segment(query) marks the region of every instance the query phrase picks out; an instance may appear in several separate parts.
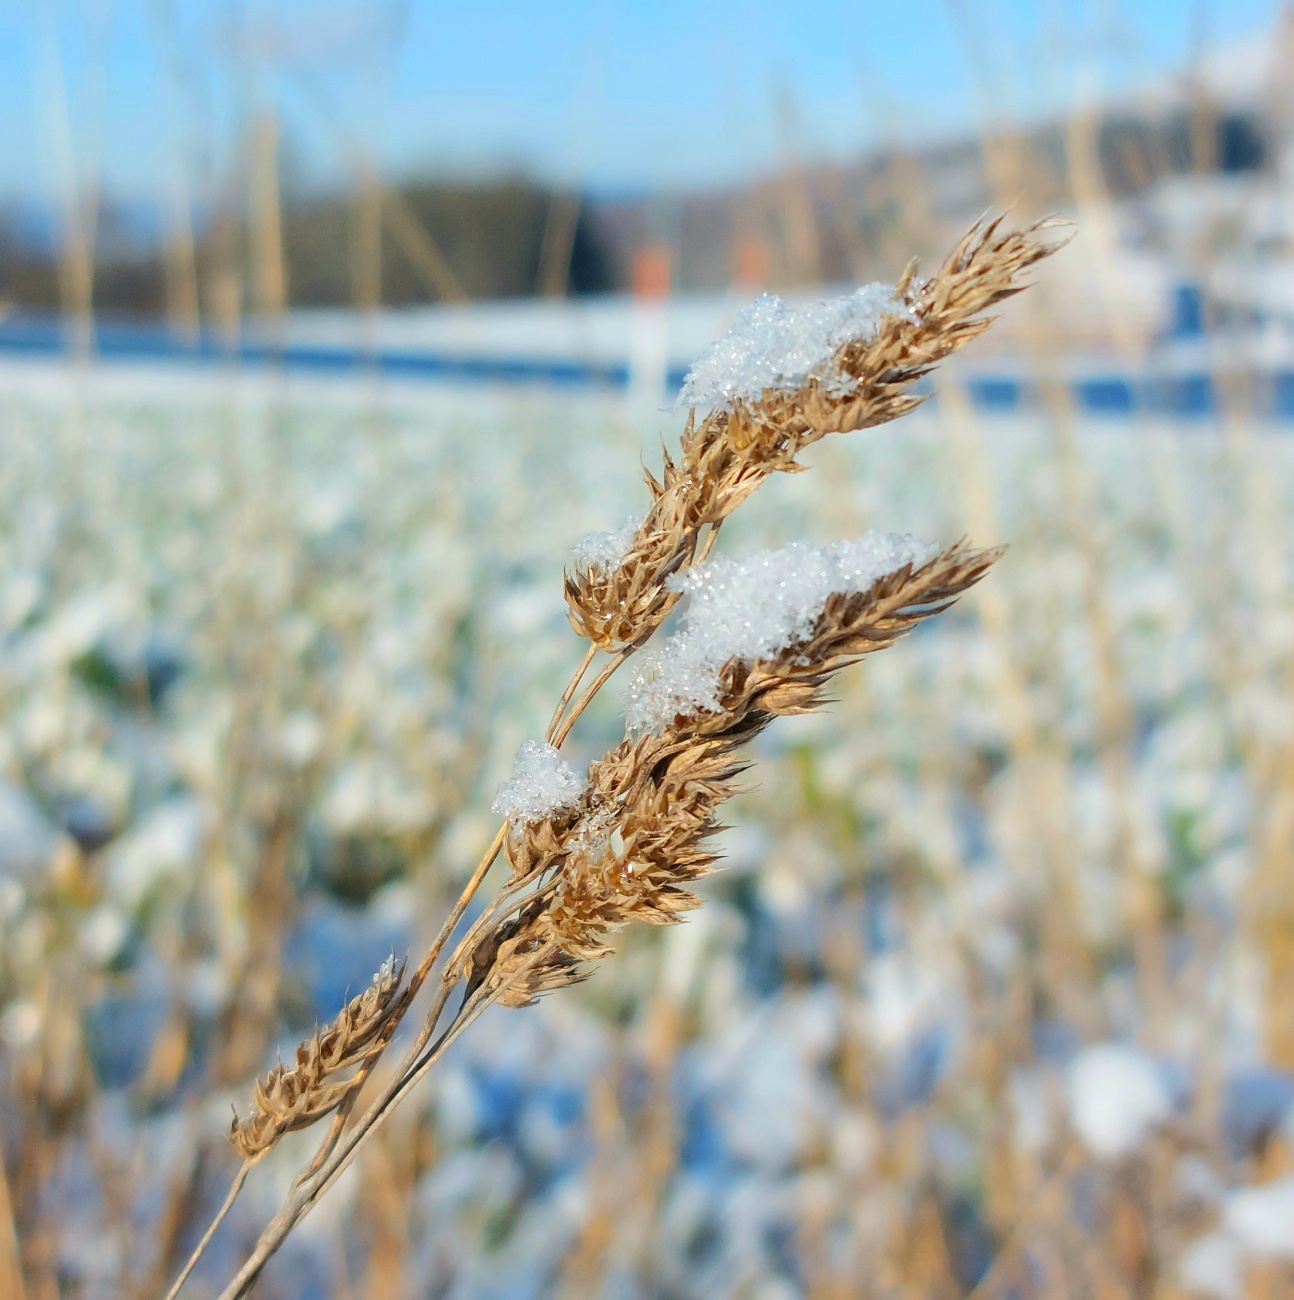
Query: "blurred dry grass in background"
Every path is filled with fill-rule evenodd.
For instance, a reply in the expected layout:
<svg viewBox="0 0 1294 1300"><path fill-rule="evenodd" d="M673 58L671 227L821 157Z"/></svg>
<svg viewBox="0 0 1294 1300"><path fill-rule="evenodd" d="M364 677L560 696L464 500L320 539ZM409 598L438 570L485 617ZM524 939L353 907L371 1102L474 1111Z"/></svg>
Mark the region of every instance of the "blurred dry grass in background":
<svg viewBox="0 0 1294 1300"><path fill-rule="evenodd" d="M1278 1297L1294 1295L1294 445L1271 412L1259 283L1287 265L1269 219L1286 191L1284 27L1253 168L1219 171L1235 115L1193 92L1160 129L1108 122L1094 107L1049 132L998 133L979 142L972 199L1010 203L1021 222L1057 207L1078 219L1080 237L1004 322L993 355L1037 397L1005 414L977 402L975 356L940 378L938 401L894 426L815 451L820 473L778 484L724 535L727 550L882 527L1012 549L959 609L841 683L839 704L764 741L703 911L682 928L627 936L595 981L524 1011L494 1008L309 1219L260 1284L264 1297L541 1296ZM572 540L640 508L633 458L674 420L611 395L300 381L270 372L171 372L143 383L102 370L0 369L0 1296L159 1296L222 1199L238 1162L225 1135L254 1075L339 1010L390 952L421 951L492 829L483 814L519 740L537 734L579 648L565 628L559 572ZM343 295L363 311L400 299L386 277L397 253L437 300L492 292L419 197L359 184L349 218L279 211L271 123L249 145L250 222L220 221L170 247L160 296L177 325L238 331L246 304L273 318L312 277L293 266L315 238L327 264L346 228ZM949 244L965 214L948 199L948 160L903 153L853 178L796 169L718 208L718 264L740 289L896 274L908 255ZM255 1174L188 1293L215 1294L306 1153L289 1137ZM530 221L531 276L563 292L580 227L569 199ZM1097 350L1132 377L1133 410L1096 418L1067 381ZM1165 346L1151 291L1180 276L1199 288L1204 332ZM1192 349L1219 400L1212 414L1166 414L1173 347ZM72 222L58 299L71 319L93 307L94 250ZM623 256L604 235L610 287L651 235L622 211ZM619 738L611 707L591 714L581 757ZM671 249L675 282L702 256Z"/></svg>

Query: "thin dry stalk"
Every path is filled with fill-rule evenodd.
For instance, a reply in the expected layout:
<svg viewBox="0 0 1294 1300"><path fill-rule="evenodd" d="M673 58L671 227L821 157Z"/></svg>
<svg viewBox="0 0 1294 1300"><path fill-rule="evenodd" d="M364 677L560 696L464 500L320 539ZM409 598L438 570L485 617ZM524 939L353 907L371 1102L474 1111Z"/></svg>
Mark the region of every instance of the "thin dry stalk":
<svg viewBox="0 0 1294 1300"><path fill-rule="evenodd" d="M383 224L404 253L428 289L438 300L460 303L468 301L468 296L436 243L398 190L383 188L381 213Z"/></svg>
<svg viewBox="0 0 1294 1300"><path fill-rule="evenodd" d="M224 1033L215 1072L218 1082L231 1083L244 1078L263 1061L270 1040L281 978L281 940L292 904L289 857L295 832L294 817L284 803L271 816L249 898L249 950L241 968L233 997L224 1017Z"/></svg>
<svg viewBox="0 0 1294 1300"><path fill-rule="evenodd" d="M363 1164L364 1212L369 1238L368 1263L360 1293L372 1300L395 1300L409 1293L404 1277L409 1241L409 1185L404 1160L397 1160L396 1152L408 1139L405 1133L387 1131L386 1140L369 1143Z"/></svg>
<svg viewBox="0 0 1294 1300"><path fill-rule="evenodd" d="M1023 1215L1018 1219L1009 1235L999 1248L989 1269L974 1288L967 1296L965 1300L988 1300L1008 1279L1013 1269L1018 1266L1018 1255L1027 1244L1028 1234L1045 1221L1057 1215L1056 1204L1080 1161L1082 1151L1076 1146L1070 1146L1060 1160L1056 1168L1037 1189Z"/></svg>
<svg viewBox="0 0 1294 1300"><path fill-rule="evenodd" d="M1265 1038L1269 1058L1282 1069L1294 1067L1294 937L1294 875L1290 865L1294 858L1294 739L1287 739L1281 749L1268 792L1264 818L1256 837L1257 867L1245 898L1248 924L1263 945L1266 959ZM1294 706L1294 653L1287 665L1287 695Z"/></svg>
<svg viewBox="0 0 1294 1300"><path fill-rule="evenodd" d="M24 1300L25 1294L22 1265L14 1219L7 1175L3 1158L3 1145L0 1141L0 1294L15 1300Z"/></svg>
<svg viewBox="0 0 1294 1300"><path fill-rule="evenodd" d="M1172 1009L1172 993L1161 929L1163 899L1157 884L1159 863L1154 860L1157 850L1138 844L1138 826L1147 820L1135 778L1133 717L1107 594L1108 563L1104 545L1094 525L1097 515L1094 489L1076 444L1072 396L1066 384L1046 373L1042 355L1035 353L1044 405L1051 428L1071 534L1082 562L1084 609L1092 642L1098 763L1115 812L1114 854L1125 890L1125 917L1134 944L1136 964L1148 1011L1148 1032L1153 1037L1169 1026Z"/></svg>
<svg viewBox="0 0 1294 1300"><path fill-rule="evenodd" d="M145 1300L161 1293L173 1271L177 1256L178 1243L197 1206L201 1191L206 1152L196 1145L187 1158L166 1181L160 1213L153 1234L152 1261L141 1271L142 1281L132 1277L128 1290L132 1300ZM130 1231L130 1197L128 1191L118 1212L121 1230ZM138 1176L139 1169L137 1163L126 1180L128 1188Z"/></svg>
<svg viewBox="0 0 1294 1300"><path fill-rule="evenodd" d="M390 235L435 300L463 304L470 299L437 243L398 188L382 185L364 143L352 136L345 126L337 108L320 79L302 74L298 83L309 95L320 112L320 119L331 131L351 170L361 176L361 185L371 188L372 194L366 201L372 214L380 218L378 239L383 228Z"/></svg>
<svg viewBox="0 0 1294 1300"><path fill-rule="evenodd" d="M382 194L379 182L371 167L365 165L358 169L356 198L352 220L350 259L352 298L355 307L367 320L381 307L382 254Z"/></svg>
<svg viewBox="0 0 1294 1300"><path fill-rule="evenodd" d="M165 1300L173 1300L177 1296L239 1195L252 1167L252 1161L245 1160L235 1176L220 1208L201 1238L183 1269L167 1293Z"/></svg>
<svg viewBox="0 0 1294 1300"><path fill-rule="evenodd" d="M680 1124L673 1087L676 1063L682 1041L682 1010L677 991L663 988L649 1010L647 1029L648 1039L646 1057L651 1089L645 1119L645 1130L638 1163L640 1172L634 1207L643 1225L635 1253L635 1269L645 1288L650 1288L655 1280L660 1254L658 1228L671 1177L678 1165Z"/></svg>
<svg viewBox="0 0 1294 1300"><path fill-rule="evenodd" d="M253 131L252 150L251 200L253 238L254 291L256 307L272 321L277 321L287 305L287 283L282 234L281 202L278 169L278 125L276 117L270 109L257 116Z"/></svg>
<svg viewBox="0 0 1294 1300"><path fill-rule="evenodd" d="M1252 791L1267 789L1265 756L1238 704L1248 693L1244 638L1237 634L1238 620L1215 615L1233 599L1237 580L1228 571L1229 548L1224 538L1235 525L1218 520L1211 529L1200 529L1193 518L1182 476L1182 441L1177 431L1153 432L1149 440L1151 474L1174 551L1188 556L1179 570L1207 646L1203 660L1220 703L1223 725L1240 758ZM1099 147L1100 122L1095 109L1075 114L1066 130L1069 179L1093 267L1104 319L1122 363L1134 375L1143 368L1150 339L1131 324L1121 303L1115 209L1102 169ZM1257 478L1246 475L1252 453L1245 420L1228 419L1228 447L1237 477L1254 493L1243 516L1255 543L1250 554L1263 554L1264 526L1270 519ZM1220 1051L1202 1053L1202 1076L1195 1105L1197 1118L1211 1112L1216 1123L1222 1090ZM1167 174L1168 162L1152 144L1145 164L1148 182ZM1209 964L1198 960L1183 973L1183 982L1207 983ZM1221 1032L1219 1011L1212 1015L1214 1040ZM1191 1002L1190 993L1177 992L1178 1001ZM1217 388L1225 397L1228 387ZM1219 495L1210 493L1211 505Z"/></svg>
<svg viewBox="0 0 1294 1300"><path fill-rule="evenodd" d="M244 1159L224 1202L168 1294L168 1298L177 1294L235 1201L251 1169L287 1133L307 1127L329 1113L352 1104L367 1076L365 1068L374 1062L396 1029L406 964L390 961L377 972L371 985L350 1001L330 1024L299 1045L293 1066L277 1065L256 1083L251 1112L246 1118L234 1117L228 1140Z"/></svg>
<svg viewBox="0 0 1294 1300"><path fill-rule="evenodd" d="M501 828L412 977L401 987L403 971L357 998L330 1028L300 1047L293 1068L280 1067L258 1086L254 1115L234 1128L234 1142L249 1161L265 1154L283 1133L334 1112L330 1130L221 1300L244 1295L291 1230L349 1165L363 1145L465 1029L491 1005L519 1006L588 976L587 963L609 954L611 935L631 922L670 925L700 902L689 886L713 868L718 808L735 794L746 760L740 751L776 717L812 711L834 675L946 608L985 574L1000 552L976 551L959 542L921 565L905 564L859 592L831 595L807 634L764 660L731 659L721 667L714 707L676 714L655 731L633 734L589 767L587 789L575 806L530 821L514 818ZM557 747L616 670L647 641L679 598L667 579L707 555L725 518L772 473L798 471L797 454L827 434L876 426L909 411L923 399L910 389L935 364L989 327L985 311L1024 288L1020 276L1056 247L1039 237L1052 222L1010 233L996 221L976 225L928 282L910 265L896 291L900 308L883 319L874 337L845 343L822 376L793 389L772 389L701 418L690 414L677 458L667 455L661 479L647 475L651 505L625 557L612 567L587 566L566 578L570 622L590 644L555 711L549 734ZM501 849L512 869L501 890L445 962L416 1036L395 1071L349 1130L346 1126L360 1089L432 970ZM599 648L610 656L582 694L575 696ZM454 992L462 988L462 1001L443 1029L440 1024Z"/></svg>
<svg viewBox="0 0 1294 1300"><path fill-rule="evenodd" d="M1153 863L1138 861L1143 852L1136 829L1143 818L1132 774L1132 717L1106 594L1107 563L1103 543L1094 524L1098 517L1093 486L1075 442L1073 398L1065 377L1057 373L1045 347L1046 325L1036 299L1026 343L1059 472L1066 531L1082 566L1084 611L1090 635L1094 673L1097 754L1099 767L1116 815L1113 848L1125 894L1125 920L1134 942L1138 977L1145 994L1152 1035L1168 1024L1171 994L1159 925L1162 902L1154 885ZM1025 178L1032 174L1033 151L1024 137L1010 134L985 140L986 162L999 202L1019 192ZM1081 178L1086 154L1081 147L1072 168Z"/></svg>
<svg viewBox="0 0 1294 1300"><path fill-rule="evenodd" d="M1024 809L1029 835L1041 854L1052 904L1044 910L1044 924L1051 928L1042 947L1048 955L1048 969L1041 972L1049 988L1074 1019L1094 1033L1100 1028L1100 1011L1090 1003L1091 961L1079 924L1082 913L1073 843L1072 818L1067 802L1067 754L1050 752L1041 731L1012 637L1012 610L1008 595L998 583L986 589L978 609L995 654L994 688L1014 766L1025 788ZM989 476L986 452L969 398L955 371L941 375L939 397L945 435L954 458L968 527L973 534L991 539L999 535L998 513Z"/></svg>
<svg viewBox="0 0 1294 1300"><path fill-rule="evenodd" d="M571 261L579 222L581 202L578 195L554 195L550 201L543 234L539 263L539 293L549 298L563 298L567 293Z"/></svg>
<svg viewBox="0 0 1294 1300"><path fill-rule="evenodd" d="M197 344L200 332L199 297L197 262L190 197L183 167L176 167L169 187L167 210L169 232L163 250L165 275L167 320L171 328L190 345Z"/></svg>
<svg viewBox="0 0 1294 1300"><path fill-rule="evenodd" d="M599 1295L604 1262L615 1238L624 1200L624 1170L627 1159L625 1125L619 1098L622 1070L620 1060L613 1060L609 1068L591 1081L589 1103L590 1127L594 1148L588 1168L588 1181L590 1192L588 1214L572 1241L559 1272L558 1293L579 1300Z"/></svg>

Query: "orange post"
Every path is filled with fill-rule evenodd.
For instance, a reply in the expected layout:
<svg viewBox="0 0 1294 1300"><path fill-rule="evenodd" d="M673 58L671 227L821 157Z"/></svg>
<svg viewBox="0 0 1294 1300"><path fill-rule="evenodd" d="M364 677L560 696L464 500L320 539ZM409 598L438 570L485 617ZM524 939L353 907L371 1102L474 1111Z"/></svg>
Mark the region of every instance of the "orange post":
<svg viewBox="0 0 1294 1300"><path fill-rule="evenodd" d="M660 242L641 244L634 251L632 271L632 292L634 297L640 299L663 299L669 297L672 272L672 252L668 245Z"/></svg>
<svg viewBox="0 0 1294 1300"><path fill-rule="evenodd" d="M768 282L771 257L768 241L760 236L747 235L739 238L734 245L732 261L732 283L734 287L747 290L764 288Z"/></svg>

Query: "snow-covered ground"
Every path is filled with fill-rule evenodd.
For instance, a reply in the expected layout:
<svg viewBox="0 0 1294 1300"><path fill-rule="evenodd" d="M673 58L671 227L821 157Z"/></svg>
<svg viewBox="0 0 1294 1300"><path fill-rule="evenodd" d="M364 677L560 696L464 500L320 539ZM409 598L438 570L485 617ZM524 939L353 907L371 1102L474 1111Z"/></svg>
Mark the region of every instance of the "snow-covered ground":
<svg viewBox="0 0 1294 1300"><path fill-rule="evenodd" d="M1106 1285L1241 1297L1246 1278L1289 1267L1294 1061L1282 988L1289 863L1282 798L1294 754L1288 647L1294 639L1294 443L1258 425L1112 421L1052 427L1042 413L969 420L951 404L812 449L810 472L770 483L723 530L722 556L891 531L948 543L963 535L1012 547L983 586L911 638L851 671L826 714L784 721L761 741L703 910L669 932L630 933L589 982L524 1011L489 1011L295 1237L264 1283L266 1296L361 1295L385 1267L395 1294L463 1297L865 1294L964 1295L991 1270L1002 1295L1096 1294ZM2 364L0 386L0 1111L10 1161L19 1220L69 1291L109 1298L171 1272L223 1195L234 1165L222 1138L252 1076L339 1008L391 951L416 951L494 829L488 811L522 741L540 736L579 646L565 624L560 572L581 536L616 530L646 504L637 461L677 433L680 417L631 396L388 384L342 378ZM211 1288L280 1196L307 1148L294 1137L257 1170L194 1286ZM566 753L576 769L622 736L626 680L582 723Z"/></svg>

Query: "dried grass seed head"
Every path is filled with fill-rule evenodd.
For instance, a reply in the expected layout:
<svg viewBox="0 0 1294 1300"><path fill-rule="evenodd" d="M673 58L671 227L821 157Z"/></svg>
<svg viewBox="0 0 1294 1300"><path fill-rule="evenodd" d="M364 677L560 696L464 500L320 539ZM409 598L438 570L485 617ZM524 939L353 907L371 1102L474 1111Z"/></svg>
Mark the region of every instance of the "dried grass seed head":
<svg viewBox="0 0 1294 1300"><path fill-rule="evenodd" d="M699 707L695 701L623 742L589 768L589 792L582 814L549 847L551 886L515 931L513 953L550 950L553 956L591 961L607 954L609 936L629 923L670 924L701 902L688 886L710 871L716 859L708 841L718 829L717 809L736 793L745 764L739 752L776 716L806 712L818 706L823 687L835 673L868 654L887 647L921 621L941 611L983 576L1001 551L977 551L959 543L920 564L904 563L858 591L846 583L823 598L807 628L760 658L730 658L716 671L711 695ZM552 965L553 987L579 975L573 967Z"/></svg>
<svg viewBox="0 0 1294 1300"><path fill-rule="evenodd" d="M255 1084L251 1114L245 1119L234 1118L229 1140L245 1159L255 1159L273 1147L285 1133L308 1126L341 1104L355 1086L354 1078L336 1079L337 1075L362 1063L386 1042L401 1010L401 993L407 962L391 958L375 973L371 985L345 1005L333 1021L297 1046L294 1065L277 1064Z"/></svg>
<svg viewBox="0 0 1294 1300"><path fill-rule="evenodd" d="M772 473L798 471L797 454L826 434L870 428L903 415L924 400L910 389L936 364L987 329L992 319L983 313L1025 288L1024 273L1059 247L1045 236L1060 223L1048 220L1018 231L1003 231L1000 219L973 226L930 280L918 281L913 264L894 289L897 310L882 315L874 330L842 343L826 365L802 383L769 385L757 395L735 394L728 406L689 417L677 458L665 454L661 478L646 474L651 503L636 534L625 547L618 564L589 563L566 575L565 590L569 619L576 632L606 650L641 643L668 614L679 597L668 588L668 577L693 561L702 529L719 524Z"/></svg>

